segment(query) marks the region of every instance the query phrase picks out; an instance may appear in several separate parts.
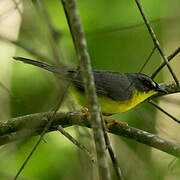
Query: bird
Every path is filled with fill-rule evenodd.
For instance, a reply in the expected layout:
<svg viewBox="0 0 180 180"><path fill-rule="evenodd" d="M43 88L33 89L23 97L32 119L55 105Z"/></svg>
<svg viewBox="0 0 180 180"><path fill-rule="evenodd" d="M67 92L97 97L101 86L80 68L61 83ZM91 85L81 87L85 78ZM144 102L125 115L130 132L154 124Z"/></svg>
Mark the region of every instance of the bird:
<svg viewBox="0 0 180 180"><path fill-rule="evenodd" d="M163 88L162 88L153 80L148 76L144 74L140 73L124 73L102 70L93 69L92 71L94 78L95 86L98 99L98 103L100 104L102 114L107 116L127 111L133 108L139 104L143 102L155 94L160 93L166 94L168 92ZM60 71L57 67L38 61L22 57L13 57L14 60L21 61L25 63L30 64L42 68L55 74L58 78L62 78L66 77L72 81L72 86L70 87L71 91L74 95L77 100L78 104L84 107L88 107L87 97L86 97L83 79L82 72L74 68L70 68L64 72L60 72Z"/></svg>

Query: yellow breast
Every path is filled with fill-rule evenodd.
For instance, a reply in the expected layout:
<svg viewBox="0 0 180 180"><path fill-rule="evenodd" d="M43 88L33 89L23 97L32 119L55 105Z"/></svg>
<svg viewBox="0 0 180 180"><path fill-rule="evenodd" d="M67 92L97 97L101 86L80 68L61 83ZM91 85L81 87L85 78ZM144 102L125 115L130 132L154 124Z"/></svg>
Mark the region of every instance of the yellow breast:
<svg viewBox="0 0 180 180"><path fill-rule="evenodd" d="M137 105L144 101L145 100L149 97L157 93L158 92L152 91L147 92L149 93L140 93L136 91L134 91L133 96L132 94L131 99L123 101L115 101L111 99L106 97L102 97L98 98L99 102L100 103L102 112L106 114L114 114L127 111L133 108Z"/></svg>
<svg viewBox="0 0 180 180"><path fill-rule="evenodd" d="M102 113L107 114L114 114L122 112L124 112L131 109L151 96L157 93L158 92L152 91L150 91L146 93L144 92L139 92L136 90L135 90L132 95L130 99L129 100L121 101L116 101L108 97L102 96L103 95L98 95L98 101L101 107L101 109ZM87 101L87 99L84 93L79 91L74 87L71 88L71 89L77 101L77 103L84 107L86 107L88 106Z"/></svg>

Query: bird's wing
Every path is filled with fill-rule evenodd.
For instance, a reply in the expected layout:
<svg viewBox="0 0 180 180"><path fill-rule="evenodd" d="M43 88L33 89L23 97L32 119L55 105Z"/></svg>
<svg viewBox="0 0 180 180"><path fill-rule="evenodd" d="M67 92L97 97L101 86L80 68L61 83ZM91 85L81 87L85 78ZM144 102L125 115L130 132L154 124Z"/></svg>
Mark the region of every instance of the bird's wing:
<svg viewBox="0 0 180 180"><path fill-rule="evenodd" d="M95 81L96 90L97 94L109 97L113 99L118 101L122 101L130 98L132 91L134 87L131 83L126 75L127 74L122 74L120 73L107 71L101 70L93 70L93 73ZM80 72L73 81L73 82L76 86L78 88L83 91L84 91L84 86L81 72Z"/></svg>

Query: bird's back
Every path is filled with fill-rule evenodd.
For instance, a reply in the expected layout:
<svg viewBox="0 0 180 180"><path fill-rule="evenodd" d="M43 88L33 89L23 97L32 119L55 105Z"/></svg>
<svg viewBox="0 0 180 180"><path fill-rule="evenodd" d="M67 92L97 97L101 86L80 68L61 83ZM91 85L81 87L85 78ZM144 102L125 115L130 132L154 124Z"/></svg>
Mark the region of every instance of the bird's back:
<svg viewBox="0 0 180 180"><path fill-rule="evenodd" d="M123 101L129 99L132 93L132 90L134 90L134 87L132 83L128 78L126 74L123 74L118 72L114 72L102 70L93 70L93 73L95 81L96 91L98 95L100 95L105 96L117 101ZM84 85L81 72L80 71L74 79L73 82L75 85L80 91L84 91ZM76 71L74 70L70 70L69 73L73 73Z"/></svg>

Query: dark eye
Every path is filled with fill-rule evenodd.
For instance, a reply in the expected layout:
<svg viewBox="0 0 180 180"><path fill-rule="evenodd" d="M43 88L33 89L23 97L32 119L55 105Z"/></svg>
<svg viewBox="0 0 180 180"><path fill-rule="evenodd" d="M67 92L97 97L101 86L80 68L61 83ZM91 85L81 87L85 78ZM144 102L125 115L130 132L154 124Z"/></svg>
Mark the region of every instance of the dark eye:
<svg viewBox="0 0 180 180"><path fill-rule="evenodd" d="M139 81L143 84L141 85L145 85L143 86L151 90L152 88L152 90L157 88L158 86L159 85L155 82L149 77L143 74L139 74L138 77Z"/></svg>
<svg viewBox="0 0 180 180"><path fill-rule="evenodd" d="M147 87L151 89L155 89L157 85L156 84L155 82L146 80L143 80L143 84Z"/></svg>

